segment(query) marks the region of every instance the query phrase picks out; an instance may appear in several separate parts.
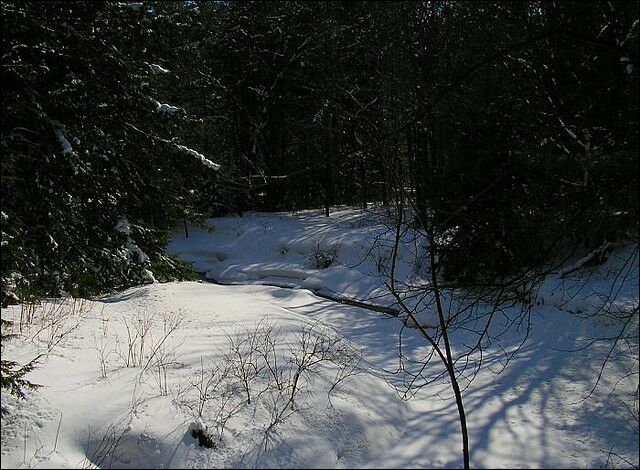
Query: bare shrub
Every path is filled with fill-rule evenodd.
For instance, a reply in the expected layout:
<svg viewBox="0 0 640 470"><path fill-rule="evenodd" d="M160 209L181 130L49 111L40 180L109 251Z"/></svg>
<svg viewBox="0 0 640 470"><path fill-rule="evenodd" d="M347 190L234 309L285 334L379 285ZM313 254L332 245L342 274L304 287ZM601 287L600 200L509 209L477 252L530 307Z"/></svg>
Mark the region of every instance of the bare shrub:
<svg viewBox="0 0 640 470"><path fill-rule="evenodd" d="M31 341L41 341L45 346L47 353L51 352L54 348L79 326L81 321L85 318L92 308L91 302L85 299L69 297L57 299L51 299L47 301L34 301L21 305L21 311L19 327L19 331L28 335Z"/></svg>
<svg viewBox="0 0 640 470"><path fill-rule="evenodd" d="M337 255L335 247L330 249L321 248L319 241L313 254L313 261L315 268L320 269L325 269L335 264L337 260Z"/></svg>
<svg viewBox="0 0 640 470"><path fill-rule="evenodd" d="M327 394L329 399L332 392L338 389L342 382L347 378L360 372L360 355L354 351L342 338L317 322L304 326L295 343L289 349L289 356L287 360L286 371L282 375L287 378L280 387L276 387L276 393L270 395L267 406L271 416L271 421L266 429L265 434L269 433L274 427L283 422L296 411L296 400L301 396L307 385L314 375L322 375L323 367L331 365L338 369L329 381L330 385ZM267 356L268 360L275 361L276 355Z"/></svg>
<svg viewBox="0 0 640 470"><path fill-rule="evenodd" d="M163 367L173 362L177 346L169 344L169 340L179 328L183 319L183 314L179 311L174 313L162 313L161 328L155 328L158 322L156 314L141 313L131 320L123 316L122 318L127 334L126 343L122 344L116 337L116 354L123 360L125 367L140 367L144 372L151 368Z"/></svg>
<svg viewBox="0 0 640 470"><path fill-rule="evenodd" d="M191 382L191 386L198 392L196 409L198 418L202 418L203 412L206 404L219 390L221 386L228 376L228 368L215 365L206 371L205 370L202 357L201 355L200 368L200 373L197 380Z"/></svg>
<svg viewBox="0 0 640 470"><path fill-rule="evenodd" d="M98 339L95 339L95 343L98 345L94 348L96 349L99 362L100 372L101 378L106 379L108 374L108 366L111 358L116 352L107 348L111 345L103 336L98 343Z"/></svg>
<svg viewBox="0 0 640 470"><path fill-rule="evenodd" d="M150 315L145 312L136 316L133 320L129 320L123 315L122 320L125 326L127 332L126 355L121 353L119 354L125 361L126 367L131 367L142 366L144 362L144 350L145 342L153 324L153 319L154 315Z"/></svg>
<svg viewBox="0 0 640 470"><path fill-rule="evenodd" d="M92 439L92 433L89 431L87 442L86 455L81 468L85 469L92 468L113 468L113 464L119 460L123 455L120 448L128 431L128 427L121 427L111 422L107 427L99 441Z"/></svg>
<svg viewBox="0 0 640 470"><path fill-rule="evenodd" d="M304 325L292 344L287 347L282 346L284 339L279 328L262 319L251 329L247 329L228 335L227 350L222 356L222 362L207 365L202 357L200 363L200 369L188 385L179 392L176 402L189 410L197 420L206 420L215 431L217 438L221 440L229 420L248 407L253 407L253 416L261 416L256 409L265 410L269 420L262 424L265 449L268 444L269 435L276 427L301 410L300 404L311 380L315 377L324 377L328 383L327 397L336 391L345 379L360 372L360 355L355 351L340 337L318 323Z"/></svg>
<svg viewBox="0 0 640 470"><path fill-rule="evenodd" d="M228 335L228 343L229 349L224 358L225 362L228 366L230 373L241 387L246 397L247 404L251 404L252 392L252 384L259 376L266 365L260 352L261 340L261 330L262 322L258 322L253 331L245 330L242 334Z"/></svg>

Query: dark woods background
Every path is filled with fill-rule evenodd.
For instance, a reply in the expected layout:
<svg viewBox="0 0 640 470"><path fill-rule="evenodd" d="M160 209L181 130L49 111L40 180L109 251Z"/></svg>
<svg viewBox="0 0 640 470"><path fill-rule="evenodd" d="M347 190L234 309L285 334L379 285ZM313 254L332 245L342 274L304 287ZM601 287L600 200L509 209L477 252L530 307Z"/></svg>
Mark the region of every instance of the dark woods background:
<svg viewBox="0 0 640 470"><path fill-rule="evenodd" d="M5 299L66 292L83 296L149 281L151 272L159 280L188 276L188 269L162 252L167 240L180 222L247 210L286 211L346 204L364 207L369 203L411 207L414 227L430 224L442 241L440 261L445 277L464 283L499 278L529 267L542 265L572 251L589 250L621 237L638 241L638 2L428 2L406 1L380 2L2 2L2 288ZM222 166L216 173L178 146L193 149Z"/></svg>

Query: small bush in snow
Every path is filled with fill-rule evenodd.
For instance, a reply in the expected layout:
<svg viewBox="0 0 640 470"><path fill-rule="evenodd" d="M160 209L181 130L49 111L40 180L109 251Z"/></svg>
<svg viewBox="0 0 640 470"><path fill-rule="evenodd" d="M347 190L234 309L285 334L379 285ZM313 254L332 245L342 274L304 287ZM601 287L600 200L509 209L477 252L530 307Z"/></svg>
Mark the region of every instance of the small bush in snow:
<svg viewBox="0 0 640 470"><path fill-rule="evenodd" d="M335 248L329 250L320 248L320 245L318 244L313 256L315 263L315 267L318 269L325 269L333 265L336 261L336 252Z"/></svg>
<svg viewBox="0 0 640 470"><path fill-rule="evenodd" d="M228 349L221 364L212 363L207 369L203 358L196 378L178 394L177 403L191 411L200 425L195 434L189 429L193 437L199 439L202 445L209 447L209 441L202 442L203 437L210 438L212 428L220 442L229 421L250 407L252 419L262 431L266 447L271 431L301 409L300 404L305 398L310 380L324 379L328 385L326 391L329 401L331 396L348 377L358 374L360 370L360 355L355 351L340 337L317 324L305 325L295 341L285 348L285 339L274 325L260 320L254 327L228 336ZM203 419L211 426L204 426ZM207 430L205 434L199 433L203 429Z"/></svg>

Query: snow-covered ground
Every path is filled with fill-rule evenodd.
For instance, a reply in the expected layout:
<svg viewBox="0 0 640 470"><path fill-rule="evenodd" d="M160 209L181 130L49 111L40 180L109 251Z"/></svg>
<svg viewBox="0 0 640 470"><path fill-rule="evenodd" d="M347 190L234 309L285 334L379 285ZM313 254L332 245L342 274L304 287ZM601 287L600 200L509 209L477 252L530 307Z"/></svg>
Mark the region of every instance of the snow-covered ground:
<svg viewBox="0 0 640 470"><path fill-rule="evenodd" d="M394 304L384 285L394 235L382 215L344 209L325 219L317 210L290 214L256 214L212 219L213 232L191 228L188 239L179 231L168 248L214 280L225 285L202 282L151 284L92 301L46 302L33 312L15 306L2 310L2 318L24 319L21 337L7 344L2 358L24 361L44 352L40 365L28 378L43 386L21 401L2 391L2 403L11 413L2 419L2 467L114 467L123 468L284 467L348 468L353 467L461 467L462 459L456 408L445 381L436 381L403 400L403 391L429 350L419 334L395 317L319 297L311 291L389 306ZM472 466L494 468L638 467L637 363L628 355L612 354L598 386L588 398L612 342L591 340L610 336L619 330L615 312L638 305L638 247L629 246L619 249L597 270L582 269L563 279L551 275L537 293L530 316L530 332L518 354L503 367L510 352L519 347L526 325L511 329L483 353L483 367L463 393L468 416ZM407 233L399 255L398 280L419 285L425 274L423 241ZM201 429L213 439L213 448L201 447L191 431ZM637 315L626 342L637 358ZM413 303L427 324L432 316L427 305ZM466 331L454 331L453 346L465 344ZM589 315L604 305L609 315Z"/></svg>

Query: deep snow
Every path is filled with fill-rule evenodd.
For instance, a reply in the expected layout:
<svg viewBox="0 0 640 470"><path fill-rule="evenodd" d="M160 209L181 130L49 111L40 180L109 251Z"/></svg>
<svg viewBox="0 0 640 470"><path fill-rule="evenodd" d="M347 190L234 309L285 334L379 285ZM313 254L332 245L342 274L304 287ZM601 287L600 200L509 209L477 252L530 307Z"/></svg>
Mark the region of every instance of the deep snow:
<svg viewBox="0 0 640 470"><path fill-rule="evenodd" d="M22 402L2 391L2 402L12 413L2 419L2 468L31 466L41 468L106 466L133 468L276 467L348 468L353 467L458 467L463 464L455 404L445 382L439 381L414 391L416 396L402 400L411 373L419 370L428 348L417 332L393 317L317 297L308 288L383 305L394 304L384 285L393 236L382 214L343 209L326 218L315 210L292 214L258 214L212 219L213 232L191 228L188 239L179 231L168 247L210 278L227 285L196 282L152 284L81 304L68 299L62 309L49 302L33 313L34 320L23 328L22 339L8 343L2 358L25 360L41 352L49 353L29 378L43 386ZM506 359L525 337L523 329L512 328L483 353L483 367L464 393L469 425L472 467L507 468L638 466L637 373L638 363L628 356L612 355L597 389L587 398L612 342L591 340L617 333L616 310L638 306L638 247L630 246L619 250L597 270L581 270L563 280L552 274L538 291L530 317L530 333L517 355L505 365ZM189 430L205 425L213 434L214 418L225 395L216 390L205 403L201 420L197 420L197 388L202 372L224 363L230 337L237 340L260 325L272 325L280 364L295 354L304 327L336 340L355 370L328 396L341 362L327 362L304 380L302 393L296 397L294 412L265 437L273 389L254 399L227 422L222 439L212 450L198 445ZM410 283L422 283L426 267L414 255L427 249L422 241L408 233L401 251L398 278ZM20 307L3 309L2 318L20 319ZM629 344L637 359L637 315ZM422 320L428 324L434 314L416 302ZM468 339L465 331L455 331L454 346ZM604 303L611 316L592 316ZM128 335L145 330L145 344ZM235 390L230 403L243 403L239 390ZM142 370L151 355L156 365ZM268 379L258 379L255 387L268 385ZM438 372L438 364L432 363L430 377ZM163 342L175 321L178 326ZM400 345L405 361L399 363Z"/></svg>

